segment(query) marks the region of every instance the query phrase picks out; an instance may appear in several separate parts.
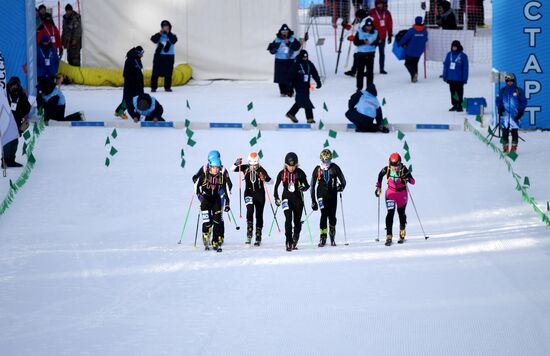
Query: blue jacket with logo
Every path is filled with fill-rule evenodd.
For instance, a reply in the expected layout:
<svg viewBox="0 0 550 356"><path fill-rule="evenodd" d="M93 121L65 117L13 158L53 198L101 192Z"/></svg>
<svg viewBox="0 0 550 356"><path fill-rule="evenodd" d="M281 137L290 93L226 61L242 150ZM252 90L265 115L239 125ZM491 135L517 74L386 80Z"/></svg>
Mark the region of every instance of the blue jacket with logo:
<svg viewBox="0 0 550 356"><path fill-rule="evenodd" d="M459 50L457 51L451 51L448 53L444 62L443 71L443 79L445 82L450 81L455 81L462 82L465 84L467 83L469 74L469 65L468 56L464 53Z"/></svg>
<svg viewBox="0 0 550 356"><path fill-rule="evenodd" d="M406 44L406 56L418 58L422 55L425 49L426 43L428 40L428 33L424 25L413 25L406 33L401 39L398 44L399 46L404 47Z"/></svg>

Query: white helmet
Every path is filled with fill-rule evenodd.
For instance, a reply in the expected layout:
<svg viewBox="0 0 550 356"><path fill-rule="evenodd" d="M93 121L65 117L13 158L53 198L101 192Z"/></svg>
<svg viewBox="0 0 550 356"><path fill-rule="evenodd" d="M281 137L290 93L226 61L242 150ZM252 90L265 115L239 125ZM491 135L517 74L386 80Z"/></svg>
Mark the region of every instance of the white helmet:
<svg viewBox="0 0 550 356"><path fill-rule="evenodd" d="M252 167L256 168L259 166L260 160L259 155L255 152L251 152L248 156L248 164Z"/></svg>

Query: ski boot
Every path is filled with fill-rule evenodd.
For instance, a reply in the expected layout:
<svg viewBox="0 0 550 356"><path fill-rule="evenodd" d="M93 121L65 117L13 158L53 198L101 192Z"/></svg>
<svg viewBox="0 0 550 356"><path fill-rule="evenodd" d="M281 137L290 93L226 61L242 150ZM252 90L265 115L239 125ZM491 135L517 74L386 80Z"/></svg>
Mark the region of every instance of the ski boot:
<svg viewBox="0 0 550 356"><path fill-rule="evenodd" d="M317 122L312 118L307 118L307 123L309 124L313 124Z"/></svg>
<svg viewBox="0 0 550 356"><path fill-rule="evenodd" d="M386 246L391 246L392 242L392 234L388 234L386 237L385 247Z"/></svg>
<svg viewBox="0 0 550 356"><path fill-rule="evenodd" d="M331 246L336 246L335 239L336 230L336 226L330 225L329 228L329 233L331 244Z"/></svg>
<svg viewBox="0 0 550 356"><path fill-rule="evenodd" d="M254 245L255 246L260 246L262 237L262 228L257 226L256 229L256 239Z"/></svg>
<svg viewBox="0 0 550 356"><path fill-rule="evenodd" d="M252 222L248 222L247 225L247 238L245 244L250 245L251 243L253 231L253 224Z"/></svg>
<svg viewBox="0 0 550 356"><path fill-rule="evenodd" d="M210 250L209 241L209 237L210 233L208 232L204 232L203 235L203 242L206 251Z"/></svg>
<svg viewBox="0 0 550 356"><path fill-rule="evenodd" d="M509 151L509 143L508 145L507 143L503 145L503 153L507 154Z"/></svg>
<svg viewBox="0 0 550 356"><path fill-rule="evenodd" d="M318 247L324 247L326 243L327 237L327 229L321 229L320 232L320 241L318 245Z"/></svg>
<svg viewBox="0 0 550 356"><path fill-rule="evenodd" d="M294 237L292 241L292 248L293 250L297 250L298 249L297 246L298 241L299 237Z"/></svg>
<svg viewBox="0 0 550 356"><path fill-rule="evenodd" d="M286 250L287 252L291 252L292 250L292 240L289 238L287 238L286 241Z"/></svg>
<svg viewBox="0 0 550 356"><path fill-rule="evenodd" d="M406 233L405 229L400 229L400 230L399 234L400 238L398 241L399 245L400 244L404 243L405 239Z"/></svg>
<svg viewBox="0 0 550 356"><path fill-rule="evenodd" d="M512 143L512 144L510 152L517 152L517 148L518 144L513 142Z"/></svg>
<svg viewBox="0 0 550 356"><path fill-rule="evenodd" d="M223 240L224 240L223 236L219 236L217 239L213 239L212 244L213 247L216 252L222 252L222 248Z"/></svg>
<svg viewBox="0 0 550 356"><path fill-rule="evenodd" d="M294 123L298 123L298 120L294 114L288 113L286 115L287 119L288 118Z"/></svg>

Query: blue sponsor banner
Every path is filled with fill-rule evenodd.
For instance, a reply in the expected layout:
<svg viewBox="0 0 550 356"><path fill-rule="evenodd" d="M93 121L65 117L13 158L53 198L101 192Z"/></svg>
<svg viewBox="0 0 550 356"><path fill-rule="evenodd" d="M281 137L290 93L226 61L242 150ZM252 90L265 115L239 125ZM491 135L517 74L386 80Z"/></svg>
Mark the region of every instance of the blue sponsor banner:
<svg viewBox="0 0 550 356"><path fill-rule="evenodd" d="M510 1L498 0L493 2L493 69L499 72L515 74L518 86L525 90L528 104L525 114L521 120L520 128L529 128L550 129L550 116L546 113L550 108L550 77L544 72L550 68L550 41L548 35L550 16L550 2L540 0L518 0ZM505 84L501 82L496 84L495 95L499 95Z"/></svg>

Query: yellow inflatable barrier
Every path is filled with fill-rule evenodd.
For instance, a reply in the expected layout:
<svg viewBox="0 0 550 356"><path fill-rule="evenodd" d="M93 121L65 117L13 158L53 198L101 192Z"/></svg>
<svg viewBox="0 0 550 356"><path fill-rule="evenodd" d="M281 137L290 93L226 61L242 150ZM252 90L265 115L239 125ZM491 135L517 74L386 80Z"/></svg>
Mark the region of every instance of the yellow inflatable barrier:
<svg viewBox="0 0 550 356"><path fill-rule="evenodd" d="M69 80L71 84L76 84L92 86L108 86L121 87L124 85L123 70L119 69L95 68L85 68L72 66L61 60L58 72L58 74L61 74ZM186 84L191 78L192 74L192 68L187 64L180 64L176 66L175 65L172 77L172 86L178 86ZM152 70L144 70L144 76L145 86L150 88L150 83ZM164 86L164 78L160 77L159 80L159 87Z"/></svg>

